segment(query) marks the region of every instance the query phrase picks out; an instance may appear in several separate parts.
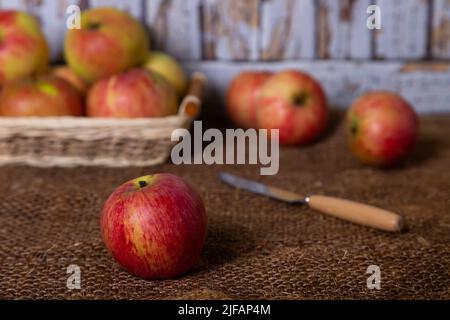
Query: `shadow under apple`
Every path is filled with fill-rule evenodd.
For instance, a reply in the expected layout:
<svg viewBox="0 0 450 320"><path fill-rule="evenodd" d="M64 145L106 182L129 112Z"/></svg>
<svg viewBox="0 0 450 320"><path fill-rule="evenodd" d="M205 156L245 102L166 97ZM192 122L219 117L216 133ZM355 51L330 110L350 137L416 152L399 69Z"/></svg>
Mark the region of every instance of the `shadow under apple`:
<svg viewBox="0 0 450 320"><path fill-rule="evenodd" d="M225 221L212 220L209 225L203 252L199 262L195 268L191 272L191 274L211 269L225 264L231 262L241 256L249 253L255 248L254 241L249 231L244 227L234 223L224 222Z"/></svg>

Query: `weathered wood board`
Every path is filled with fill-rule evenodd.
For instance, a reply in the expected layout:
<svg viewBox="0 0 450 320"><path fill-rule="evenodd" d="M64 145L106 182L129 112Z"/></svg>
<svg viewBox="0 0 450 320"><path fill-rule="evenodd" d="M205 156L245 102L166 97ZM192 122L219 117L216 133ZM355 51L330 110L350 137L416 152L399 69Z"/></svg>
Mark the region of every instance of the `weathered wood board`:
<svg viewBox="0 0 450 320"><path fill-rule="evenodd" d="M276 60L306 58L311 59L316 57L316 8L314 0L267 0L262 2L261 11L261 60Z"/></svg>
<svg viewBox="0 0 450 320"><path fill-rule="evenodd" d="M450 112L450 63L421 63L383 62L321 61L298 61L263 63L199 62L191 62L184 65L189 72L200 71L204 72L208 79L208 86L214 96L223 99L223 95L226 91L229 83L233 77L244 70L266 70L275 71L290 68L302 69L311 74L322 83L326 92L330 105L347 108L355 98L367 91L376 90L389 90L398 92L410 102L419 113Z"/></svg>
<svg viewBox="0 0 450 320"><path fill-rule="evenodd" d="M165 50L179 59L192 60L210 59L215 60L282 60L323 58L330 59L369 59L373 57L381 59L423 59L431 52L433 58L450 59L450 0L256 0L188 0L15 0L0 0L0 8L12 8L29 11L39 19L50 44L53 60L61 57L62 42L66 31L65 24L67 18L66 9L69 4L78 4L83 9L90 7L111 6L126 10L139 19L147 23L152 32L153 48ZM382 29L375 32L368 29L366 25L368 15L366 11L368 6L374 2L380 7L382 18Z"/></svg>
<svg viewBox="0 0 450 320"><path fill-rule="evenodd" d="M434 0L433 10L432 33L432 54L433 58L446 59L450 58L450 0Z"/></svg>
<svg viewBox="0 0 450 320"><path fill-rule="evenodd" d="M121 0L89 0L89 7L114 7L125 11L137 18L138 20L142 20L144 16L143 8L144 4L143 4L145 0L129 0L125 1Z"/></svg>
<svg viewBox="0 0 450 320"><path fill-rule="evenodd" d="M152 0L146 2L146 22L152 34L153 43L152 47L169 53L179 59L184 60L201 60L201 54L202 40L201 29L200 0Z"/></svg>
<svg viewBox="0 0 450 320"><path fill-rule="evenodd" d="M204 58L208 59L231 60L256 60L260 57L259 40L259 10L260 0L249 0L245 1L237 0L204 0L202 13L203 15L203 46Z"/></svg>
<svg viewBox="0 0 450 320"><path fill-rule="evenodd" d="M350 58L359 59L369 59L372 55L372 42L373 32L367 28L366 20L368 16L366 12L367 8L370 4L370 0L318 0L318 31L317 35L318 41L318 57L324 59L346 59Z"/></svg>
<svg viewBox="0 0 450 320"><path fill-rule="evenodd" d="M377 3L381 10L382 20L382 28L376 32L375 50L377 58L388 59L420 59L427 57L428 30L430 0L378 0Z"/></svg>

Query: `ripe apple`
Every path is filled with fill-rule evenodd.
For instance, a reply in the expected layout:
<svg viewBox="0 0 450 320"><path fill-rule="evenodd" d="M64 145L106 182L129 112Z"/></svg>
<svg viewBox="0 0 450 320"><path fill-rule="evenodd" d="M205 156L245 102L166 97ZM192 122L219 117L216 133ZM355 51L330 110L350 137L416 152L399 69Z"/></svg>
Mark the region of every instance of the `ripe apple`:
<svg viewBox="0 0 450 320"><path fill-rule="evenodd" d="M62 66L57 66L52 69L51 74L57 77L61 78L65 80L78 90L79 93L84 96L87 93L88 87L87 83L76 74L71 68L67 66L61 65Z"/></svg>
<svg viewBox="0 0 450 320"><path fill-rule="evenodd" d="M161 52L155 51L151 51L148 55L146 60L143 66L147 69L158 73L164 77L167 81L173 85L177 92L178 97L182 97L186 91L187 83L187 78L183 70L178 62L173 58L167 54Z"/></svg>
<svg viewBox="0 0 450 320"><path fill-rule="evenodd" d="M175 114L178 108L176 93L173 87L159 74L142 69L132 69L121 74L100 80L89 90L87 100L87 115L95 117L109 117L126 118L149 117L161 117Z"/></svg>
<svg viewBox="0 0 450 320"><path fill-rule="evenodd" d="M279 129L279 140L281 144L305 144L313 142L324 130L326 126L328 114L328 109L325 95L319 83L308 74L294 70L288 70L272 75L264 84L261 89L257 104L257 123L259 128L272 129Z"/></svg>
<svg viewBox="0 0 450 320"><path fill-rule="evenodd" d="M361 162L368 165L379 166L389 166L394 165L402 161L414 148L417 140L418 124L418 119L412 107L400 96L394 93L380 91L367 93L356 100L348 111L346 124L348 141L349 146L351 150Z"/></svg>
<svg viewBox="0 0 450 320"><path fill-rule="evenodd" d="M145 60L149 47L149 39L142 25L130 15L117 9L106 7L108 8L95 8L81 12L81 29L72 29L67 31L64 47L65 56L69 66L83 79L89 83L92 83L99 79L122 72L131 67L137 66Z"/></svg>
<svg viewBox="0 0 450 320"><path fill-rule="evenodd" d="M8 84L4 86L0 94L0 115L5 116L17 117L28 116L82 116L83 107L82 98L75 88L64 80L53 76L45 76L34 79L27 79L17 82Z"/></svg>
<svg viewBox="0 0 450 320"><path fill-rule="evenodd" d="M101 215L101 232L107 248L118 263L129 272L137 276L149 279L163 279L176 277L185 273L197 263L202 251L206 233L207 223L207 218L202 200L198 193L182 179L172 174L155 174L134 179L127 182L118 187L109 197L104 205Z"/></svg>
<svg viewBox="0 0 450 320"><path fill-rule="evenodd" d="M244 128L257 128L256 113L256 109L257 99L261 88L265 81L270 77L271 73L262 71L245 71L236 76L232 81L227 91L226 103L228 114L235 124Z"/></svg>
<svg viewBox="0 0 450 320"><path fill-rule="evenodd" d="M49 50L48 45L44 36L40 29L38 22L31 16L24 12L9 10L0 10L0 85L28 77L28 76L40 74L46 72L49 62Z"/></svg>

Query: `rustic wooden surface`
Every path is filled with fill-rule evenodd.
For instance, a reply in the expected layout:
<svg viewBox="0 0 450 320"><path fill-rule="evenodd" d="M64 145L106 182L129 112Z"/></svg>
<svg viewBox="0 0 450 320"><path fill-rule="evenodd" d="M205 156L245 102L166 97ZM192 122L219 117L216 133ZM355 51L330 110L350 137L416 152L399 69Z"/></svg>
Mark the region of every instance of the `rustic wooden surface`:
<svg viewBox="0 0 450 320"><path fill-rule="evenodd" d="M153 40L152 47L161 50L168 52L179 59L188 60L200 60L202 56L201 49L201 33L200 0L192 0L188 1L182 0L153 0L146 3L146 22L151 32Z"/></svg>
<svg viewBox="0 0 450 320"><path fill-rule="evenodd" d="M312 58L316 57L316 39L315 35L316 31L316 8L314 0L271 0L267 1L263 1L261 9L261 60Z"/></svg>
<svg viewBox="0 0 450 320"><path fill-rule="evenodd" d="M221 1L217 0L133 0L129 1L111 0L0 0L0 7L26 10L38 18L50 43L53 60L60 60L62 56L62 43L65 32L66 7L71 4L77 4L83 9L91 7L111 5L124 9L145 23L151 32L153 48L165 51L184 61L188 70L205 69L214 83L220 83L221 90L225 89L229 79L241 68L262 68L277 69L289 67L301 68L311 72L324 82L329 96L339 105L345 106L357 95L366 90L381 89L397 90L411 100L420 112L448 111L450 98L450 74L447 63L430 65L404 64L403 60L450 59L450 0L250 0L246 1L234 0ZM367 27L367 5L376 3L380 6L382 18L382 29L370 31ZM250 61L250 64L202 63L200 60ZM271 64L253 63L258 61L299 60L321 60L310 63L306 61ZM377 63L368 62L373 58L396 61ZM359 63L343 61L334 64L334 60L364 60Z"/></svg>
<svg viewBox="0 0 450 320"><path fill-rule="evenodd" d="M387 59L419 59L427 57L428 26L429 18L429 9L430 1L426 0L378 0L382 15L382 29L376 32L376 39L375 43L376 51L376 57Z"/></svg>
<svg viewBox="0 0 450 320"><path fill-rule="evenodd" d="M450 59L450 4L448 0L251 0L244 1L238 0L129 0L0 0L0 8L13 8L28 11L38 17L51 45L53 59L60 58L62 40L65 32L65 8L71 4L78 4L82 9L101 6L114 6L125 10L145 23L152 32L154 48L164 50L183 60L254 60L326 59L360 59L367 60L375 57L379 59L420 59L427 58ZM377 4L381 9L382 30L369 30L366 25L368 16L367 7L372 4Z"/></svg>
<svg viewBox="0 0 450 320"><path fill-rule="evenodd" d="M259 47L258 43L259 27L259 0L249 0L245 1L235 0L222 1L218 0L204 0L203 15L203 25L204 55L206 59L243 60L257 60L259 57Z"/></svg>
<svg viewBox="0 0 450 320"><path fill-rule="evenodd" d="M323 59L345 59L350 58L367 59L371 58L372 52L372 38L373 32L367 28L366 22L367 18L366 10L370 3L369 0L345 0L341 1L329 0L320 0L318 10L318 45L319 49L318 56Z"/></svg>
<svg viewBox="0 0 450 320"><path fill-rule="evenodd" d="M145 3L141 0L129 0L125 1L121 0L89 0L90 7L97 7L110 6L118 8L123 10L129 13L135 17L140 20L142 20L144 12L143 11L143 3Z"/></svg>
<svg viewBox="0 0 450 320"><path fill-rule="evenodd" d="M432 31L432 53L435 58L446 59L450 59L450 1L446 0L434 0L433 12Z"/></svg>

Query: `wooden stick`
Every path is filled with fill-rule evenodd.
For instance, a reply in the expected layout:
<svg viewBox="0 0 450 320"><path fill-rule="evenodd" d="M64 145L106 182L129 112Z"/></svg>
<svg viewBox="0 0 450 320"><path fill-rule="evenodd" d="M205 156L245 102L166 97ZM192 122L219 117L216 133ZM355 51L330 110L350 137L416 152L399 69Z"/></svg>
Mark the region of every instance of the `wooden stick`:
<svg viewBox="0 0 450 320"><path fill-rule="evenodd" d="M329 215L355 223L391 232L398 232L402 230L404 226L404 222L402 217L394 213L375 207L348 200L318 195L313 195L306 198L306 201L310 207L314 209Z"/></svg>
<svg viewBox="0 0 450 320"><path fill-rule="evenodd" d="M206 76L202 73L197 72L192 75L191 83L189 87L187 95L182 100L179 113L189 116L192 119L196 118L200 110L201 106L201 101L204 91L204 86L206 82Z"/></svg>

